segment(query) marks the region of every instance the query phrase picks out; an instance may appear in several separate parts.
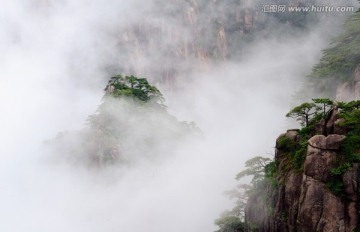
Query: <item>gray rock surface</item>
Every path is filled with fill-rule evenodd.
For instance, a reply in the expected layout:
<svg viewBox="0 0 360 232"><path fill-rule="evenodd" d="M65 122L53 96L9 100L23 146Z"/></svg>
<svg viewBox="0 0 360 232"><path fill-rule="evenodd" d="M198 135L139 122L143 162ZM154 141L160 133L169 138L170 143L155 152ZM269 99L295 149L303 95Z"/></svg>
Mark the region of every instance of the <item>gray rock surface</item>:
<svg viewBox="0 0 360 232"><path fill-rule="evenodd" d="M344 135L332 134L328 136L320 135L316 135L309 139L305 161L303 170L299 171L291 169L286 169L286 165L289 161L288 154L277 147L275 162L277 165L277 169L279 185L277 189L273 189L273 194L274 198L269 197L264 199L264 195L254 196L248 201L248 205L246 211L246 222L253 225L248 231L267 232L291 232L293 231L304 232L314 231L319 232L351 232L359 226L360 192L360 164L355 164L343 174L339 180L343 186L342 195L334 193L328 185L329 182L334 183L334 176L331 175L331 170L338 165L338 160L342 158L341 148L341 144L345 137ZM279 137L285 136L289 138L293 141L298 141L298 132L291 130ZM269 211L269 206L273 203L274 207L273 211ZM261 214L258 210L262 210Z"/></svg>

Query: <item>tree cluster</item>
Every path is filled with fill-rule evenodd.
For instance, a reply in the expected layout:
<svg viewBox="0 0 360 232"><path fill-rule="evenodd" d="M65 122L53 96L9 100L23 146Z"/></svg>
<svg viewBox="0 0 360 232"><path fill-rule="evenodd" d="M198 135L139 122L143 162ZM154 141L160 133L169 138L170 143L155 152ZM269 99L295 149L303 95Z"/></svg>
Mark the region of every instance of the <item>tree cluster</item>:
<svg viewBox="0 0 360 232"><path fill-rule="evenodd" d="M106 96L111 96L116 98L123 97L131 97L140 101L144 102L155 101L163 106L165 100L162 95L160 91L154 86L149 84L146 78L138 78L132 75L130 76L114 75L109 81L105 89L106 93Z"/></svg>
<svg viewBox="0 0 360 232"><path fill-rule="evenodd" d="M295 107L286 114L286 117L294 118L298 121L299 121L301 126L304 127L308 127L313 124L318 120L322 118L325 118L326 116L331 110L336 103L329 99L325 98L319 98L317 99L313 99L312 102L307 102L303 103L298 106Z"/></svg>
<svg viewBox="0 0 360 232"><path fill-rule="evenodd" d="M215 232L242 232L247 231L246 227L245 218L245 210L249 197L254 194L262 194L268 186L268 183L273 184L276 170L275 167L275 163L272 159L259 156L257 156L246 161L245 165L245 169L236 175L236 179L239 180L244 177L248 176L252 176L251 184L241 184L237 185L235 189L225 192L232 199L236 199L235 206L232 210L223 212L218 219L215 220L215 224L220 228Z"/></svg>
<svg viewBox="0 0 360 232"><path fill-rule="evenodd" d="M134 157L139 157L147 159L152 159L160 155L169 153L189 137L198 138L201 136L201 132L194 123L182 122L178 121L173 115L169 114L164 103L165 100L159 90L148 82L145 78L138 78L134 76L125 76L117 75L112 77L104 90L105 94L96 112L88 117L87 123L86 127L77 132L65 132L53 140L50 145L56 151L52 153L62 153L67 155L71 161L89 166L94 166L103 167L115 164L124 164L132 161L136 162Z"/></svg>
<svg viewBox="0 0 360 232"><path fill-rule="evenodd" d="M342 146L343 158L337 167L331 170L333 177L327 185L331 191L341 194L343 190L342 182L337 180L342 179L342 174L355 163L360 163L360 100L356 100L348 102L336 102L326 98L314 99L310 102L303 103L293 108L286 116L297 119L303 127L300 131L298 140L294 141L284 136L279 138L276 145L277 149L281 150L286 164L283 170L277 169L275 161L269 158L257 156L246 161L244 170L238 173L236 177L237 180L247 176L252 176L250 184L241 184L231 191L226 192L230 197L236 199L235 207L231 211L226 211L214 222L220 229L215 232L229 232L248 231L249 228L245 221L245 209L250 196L258 196L259 199L263 199L270 211L272 210L271 195L277 187L278 183L277 178L283 174L287 170L292 170L299 171L303 170L303 164L305 159L307 148L307 142L314 132L312 131L315 124L322 120L326 121L333 109L339 110L339 117L342 121L341 126L347 127L346 137Z"/></svg>
<svg viewBox="0 0 360 232"><path fill-rule="evenodd" d="M332 95L336 92L335 87L338 83L349 81L352 77L352 75L356 68L360 63L360 10L347 20L344 26L344 32L332 41L331 47L323 51L323 55L319 63L314 67L312 72L309 76L309 80L311 84L316 86L317 90Z"/></svg>

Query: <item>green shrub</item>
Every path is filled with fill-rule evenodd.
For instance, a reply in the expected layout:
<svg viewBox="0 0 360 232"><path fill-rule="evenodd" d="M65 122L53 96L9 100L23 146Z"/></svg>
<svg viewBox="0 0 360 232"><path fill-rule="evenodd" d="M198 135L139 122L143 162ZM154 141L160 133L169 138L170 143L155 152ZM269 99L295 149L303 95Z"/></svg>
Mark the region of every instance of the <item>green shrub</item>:
<svg viewBox="0 0 360 232"><path fill-rule="evenodd" d="M312 72L309 76L312 86L317 86L317 91L321 91L334 95L337 84L348 81L352 78L352 74L356 67L360 62L360 50L359 46L360 36L360 12L357 12L345 22L345 31L339 36L333 40L331 47L323 51L323 55L319 63L314 67Z"/></svg>
<svg viewBox="0 0 360 232"><path fill-rule="evenodd" d="M297 142L293 140L288 137L284 136L283 136L278 139L276 147L284 153L295 152L297 150L298 144Z"/></svg>
<svg viewBox="0 0 360 232"><path fill-rule="evenodd" d="M331 192L338 196L343 197L344 195L344 185L341 179L338 176L334 178L326 183L326 187L330 189Z"/></svg>
<svg viewBox="0 0 360 232"><path fill-rule="evenodd" d="M215 223L220 229L215 232L241 232L245 231L244 221L243 223L238 217L225 214L215 221Z"/></svg>
<svg viewBox="0 0 360 232"><path fill-rule="evenodd" d="M292 159L293 165L296 170L301 170L303 169L303 165L306 157L307 147L307 146L305 147L301 146L300 148L293 153Z"/></svg>

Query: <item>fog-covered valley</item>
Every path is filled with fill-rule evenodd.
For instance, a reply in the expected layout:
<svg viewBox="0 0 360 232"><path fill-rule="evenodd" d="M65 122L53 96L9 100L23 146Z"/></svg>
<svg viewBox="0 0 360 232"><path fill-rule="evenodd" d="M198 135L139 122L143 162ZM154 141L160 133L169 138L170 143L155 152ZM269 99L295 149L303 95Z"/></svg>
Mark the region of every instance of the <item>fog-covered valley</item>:
<svg viewBox="0 0 360 232"><path fill-rule="evenodd" d="M196 47L186 56L165 55L164 51L175 51L183 49L179 44L181 40L192 41L192 28L178 24L177 19L162 12L167 10L176 12L180 9L159 8L161 1L110 1L106 2L81 0L73 1L32 0L28 1L3 1L0 10L0 140L0 231L74 232L121 231L139 232L186 231L202 232L215 230L214 221L221 212L233 204L222 193L236 185L234 177L243 167L245 161L255 155L273 156L275 138L287 128L297 126L284 116L298 99L295 93L301 89L306 76L321 56L321 50L327 47L332 37L339 31L346 14L335 14L319 17L316 22L300 29L290 23L274 22L269 30L280 29L267 36L261 34L231 56L231 46L226 56L221 57L221 41L214 42L220 46L203 55L196 56L201 49ZM76 162L70 162L66 149L47 150L48 143L62 133L82 130L87 127L88 116L94 114L103 101L104 89L110 77L118 73L146 78L160 89L164 96L169 114L181 121L195 122L203 134L193 139L177 140L160 131L169 127L163 117L153 118L148 123L155 123L153 136L150 130L135 130L126 139L133 142L125 165L120 163L89 168ZM181 34L178 39L171 37L161 40L165 45L160 52L156 37L152 42L134 39L132 43L127 30L140 21L156 24L160 21ZM122 107L119 112L134 128L144 122L137 122L134 113ZM205 3L198 1L196 10L199 24L201 18L212 17L205 9ZM154 147L144 145L144 138L155 137ZM193 1L172 1L165 6L180 4L185 5ZM83 145L77 136L72 145L81 149ZM158 76L175 69L176 77L170 75ZM124 36L131 44L125 52ZM157 153L150 158L141 156L146 153ZM284 34L289 26L294 32ZM237 38L236 33L227 37Z"/></svg>

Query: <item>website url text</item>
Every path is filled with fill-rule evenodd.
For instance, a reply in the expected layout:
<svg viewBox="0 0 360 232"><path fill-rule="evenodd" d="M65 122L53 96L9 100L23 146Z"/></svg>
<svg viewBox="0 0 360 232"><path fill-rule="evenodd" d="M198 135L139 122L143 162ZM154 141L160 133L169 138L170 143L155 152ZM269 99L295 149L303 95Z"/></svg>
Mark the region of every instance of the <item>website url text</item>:
<svg viewBox="0 0 360 232"><path fill-rule="evenodd" d="M311 6L297 6L277 5L263 5L262 7L262 11L266 13L288 12L300 13L305 12L353 12L355 11L355 7L351 6L324 6L326 5L318 6L313 5Z"/></svg>

